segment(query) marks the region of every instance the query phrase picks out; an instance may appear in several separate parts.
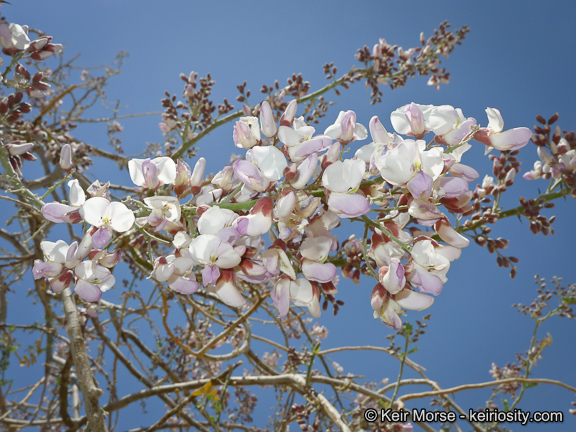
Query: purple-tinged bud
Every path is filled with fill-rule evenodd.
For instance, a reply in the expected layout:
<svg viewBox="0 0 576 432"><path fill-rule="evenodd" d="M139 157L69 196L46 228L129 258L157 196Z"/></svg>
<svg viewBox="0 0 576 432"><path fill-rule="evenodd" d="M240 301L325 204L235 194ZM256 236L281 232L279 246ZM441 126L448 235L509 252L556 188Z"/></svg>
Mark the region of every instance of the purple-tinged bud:
<svg viewBox="0 0 576 432"><path fill-rule="evenodd" d="M380 284L376 284L373 289L371 295L371 303L373 310L377 310L381 309L383 305L385 300L389 297L389 295L385 288Z"/></svg>
<svg viewBox="0 0 576 432"><path fill-rule="evenodd" d="M16 64L15 71L16 73L23 76L25 80L30 80L31 76L27 69L19 63Z"/></svg>
<svg viewBox="0 0 576 432"><path fill-rule="evenodd" d="M289 127L292 126L297 110L297 104L296 100L292 100L288 105L280 120L280 125Z"/></svg>
<svg viewBox="0 0 576 432"><path fill-rule="evenodd" d="M228 165L224 167L221 171L216 174L212 180L212 184L213 184L226 191L231 190L235 188L235 182L233 182L234 171L233 167Z"/></svg>
<svg viewBox="0 0 576 432"><path fill-rule="evenodd" d="M354 135L356 124L356 112L348 110L342 117L341 124L342 135L341 133L340 141L343 143L348 143L354 139Z"/></svg>
<svg viewBox="0 0 576 432"><path fill-rule="evenodd" d="M199 192L203 182L204 172L205 174L206 161L202 156L196 163L192 174L190 180L190 185L194 194L196 194Z"/></svg>
<svg viewBox="0 0 576 432"><path fill-rule="evenodd" d="M52 36L45 36L39 38L32 42L31 43L28 49L29 52L42 50L52 39Z"/></svg>
<svg viewBox="0 0 576 432"><path fill-rule="evenodd" d="M413 134L416 139L421 139L425 135L426 131L424 123L424 116L419 106L414 103L412 103L405 108L404 113L410 125Z"/></svg>
<svg viewBox="0 0 576 432"><path fill-rule="evenodd" d="M190 180L191 175L191 171L189 165L185 162L178 159L176 169L176 177L174 181L174 190L177 196L182 196L188 188Z"/></svg>
<svg viewBox="0 0 576 432"><path fill-rule="evenodd" d="M505 185L508 186L512 186L514 182L514 178L516 174L516 170L512 168L506 173L505 180Z"/></svg>
<svg viewBox="0 0 576 432"><path fill-rule="evenodd" d="M61 150L59 164L62 169L66 172L70 172L74 165L73 166L72 153L72 147L68 144L64 144Z"/></svg>
<svg viewBox="0 0 576 432"><path fill-rule="evenodd" d="M26 152L21 155L21 157L25 160L30 161L32 162L37 160L36 156L29 152Z"/></svg>
<svg viewBox="0 0 576 432"><path fill-rule="evenodd" d="M391 142L390 136L389 135L377 116L373 116L369 123L369 128L372 139L374 143L382 143L387 144Z"/></svg>
<svg viewBox="0 0 576 432"><path fill-rule="evenodd" d="M275 123L272 111L270 105L267 101L263 101L260 108L260 117L261 131L266 137L271 138L277 134L278 130L277 126Z"/></svg>
<svg viewBox="0 0 576 432"><path fill-rule="evenodd" d="M331 164L339 160L340 156L341 148L341 144L338 142L334 142L330 147L324 156L323 156L321 164L322 168L325 169Z"/></svg>

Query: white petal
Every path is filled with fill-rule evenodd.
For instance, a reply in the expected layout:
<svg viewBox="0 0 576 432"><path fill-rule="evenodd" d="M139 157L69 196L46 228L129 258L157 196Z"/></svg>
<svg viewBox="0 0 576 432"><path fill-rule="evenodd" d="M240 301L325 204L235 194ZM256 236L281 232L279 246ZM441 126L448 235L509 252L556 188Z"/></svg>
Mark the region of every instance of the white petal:
<svg viewBox="0 0 576 432"><path fill-rule="evenodd" d="M104 219L109 216L108 215L110 205L110 201L102 197L94 197L87 200L81 208L80 210L80 214L85 221L90 224L96 227L102 227L105 223Z"/></svg>
<svg viewBox="0 0 576 432"><path fill-rule="evenodd" d="M430 296L407 289L404 289L399 293L394 296L394 300L402 307L406 309L419 311L424 310L431 306L434 301L434 297Z"/></svg>
<svg viewBox="0 0 576 432"><path fill-rule="evenodd" d="M70 189L70 205L75 207L79 207L83 205L86 201L85 197L85 193L77 180L73 179L68 182L68 185Z"/></svg>
<svg viewBox="0 0 576 432"><path fill-rule="evenodd" d="M501 132L504 126L504 122L502 117L498 109L492 108L487 108L486 111L489 121L488 128L495 132Z"/></svg>
<svg viewBox="0 0 576 432"><path fill-rule="evenodd" d="M132 228L135 220L135 217L132 211L123 204L118 202L111 202L110 205L110 209L109 216L110 220L109 224L115 231L120 232L125 232Z"/></svg>

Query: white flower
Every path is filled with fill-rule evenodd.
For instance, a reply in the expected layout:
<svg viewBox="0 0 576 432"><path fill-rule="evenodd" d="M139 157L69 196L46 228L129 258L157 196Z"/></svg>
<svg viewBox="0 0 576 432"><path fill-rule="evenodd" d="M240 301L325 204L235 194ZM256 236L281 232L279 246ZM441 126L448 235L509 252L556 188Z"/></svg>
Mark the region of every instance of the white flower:
<svg viewBox="0 0 576 432"><path fill-rule="evenodd" d="M241 262L241 255L235 250L231 244L222 241L217 235L204 234L195 238L190 245L189 248L192 260L197 264L208 265L214 264L220 268L225 269L233 268Z"/></svg>
<svg viewBox="0 0 576 432"><path fill-rule="evenodd" d="M115 278L107 268L93 263L92 261L84 261L75 267L75 273L78 278L76 283L75 292L84 300L90 302L98 302L102 296L102 293L111 288L115 283Z"/></svg>
<svg viewBox="0 0 576 432"><path fill-rule="evenodd" d="M106 226L117 232L126 232L133 226L135 219L133 212L123 204L118 202L111 202L104 198L100 197L93 197L86 201L80 210L81 217L88 223L98 228Z"/></svg>
<svg viewBox="0 0 576 432"><path fill-rule="evenodd" d="M340 111L340 112L334 124L330 126L325 130L324 134L335 140L341 141L343 145L355 140L362 140L367 138L368 134L367 128L356 122L356 115L354 111Z"/></svg>
<svg viewBox="0 0 576 432"><path fill-rule="evenodd" d="M176 178L176 164L170 157L159 157L154 159L133 159L128 162L128 166L131 178L134 184L151 189L154 189L162 184L173 184Z"/></svg>
<svg viewBox="0 0 576 432"><path fill-rule="evenodd" d="M17 24L13 23L9 24L3 21L0 25L0 45L7 49L15 48L19 50L26 50L30 44L30 40L27 34L28 30L28 26L21 26Z"/></svg>

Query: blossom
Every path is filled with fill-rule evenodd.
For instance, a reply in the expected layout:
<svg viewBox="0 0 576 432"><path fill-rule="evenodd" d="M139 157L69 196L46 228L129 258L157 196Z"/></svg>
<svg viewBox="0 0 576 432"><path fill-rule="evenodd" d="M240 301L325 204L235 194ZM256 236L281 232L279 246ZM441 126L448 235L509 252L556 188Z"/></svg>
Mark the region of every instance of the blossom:
<svg viewBox="0 0 576 432"><path fill-rule="evenodd" d="M237 288L235 283L234 272L229 270L223 270L221 275L218 279L215 284L207 287L208 290L215 293L220 300L229 306L238 308L243 306L246 302L246 301Z"/></svg>
<svg viewBox="0 0 576 432"><path fill-rule="evenodd" d="M185 257L177 257L174 255L168 255L170 256L157 258L155 262L154 277L160 282L167 282L169 287L174 291L184 294L193 294L199 289L199 285L196 281L195 275L192 270L194 263L192 259Z"/></svg>
<svg viewBox="0 0 576 432"><path fill-rule="evenodd" d="M430 113L434 107L433 105L422 105L411 103L411 104L403 106L392 112L390 119L393 126L397 133L404 135L409 135L413 136L417 139L421 139L430 129L430 125L428 124L428 120Z"/></svg>
<svg viewBox="0 0 576 432"><path fill-rule="evenodd" d="M336 277L337 271L336 266L331 263L324 263L328 257L333 241L331 237L322 237L309 237L305 239L300 248L302 259L302 272L305 277L310 280L325 283L331 281Z"/></svg>
<svg viewBox="0 0 576 432"><path fill-rule="evenodd" d="M428 123L430 130L436 134L435 142L452 146L463 143L471 138L472 127L476 125L476 120L472 118L465 119L461 109L446 105L431 108L428 117Z"/></svg>
<svg viewBox="0 0 576 432"><path fill-rule="evenodd" d="M356 140L362 140L367 138L368 134L367 129L362 125L356 122L356 113L353 111L340 111L340 112L334 124L330 126L325 130L324 134L335 140L339 141L344 145Z"/></svg>
<svg viewBox="0 0 576 432"><path fill-rule="evenodd" d="M285 126L281 125L278 132L279 141L284 143L287 148L290 159L294 162L298 162L306 158L313 153L318 153L323 151L332 145L332 139L325 135L319 135L314 138L315 128L306 124L303 117L299 117L293 121L292 127Z"/></svg>
<svg viewBox="0 0 576 432"><path fill-rule="evenodd" d="M92 239L93 243L96 248L103 248L107 246L112 237L112 230L118 232L125 232L132 228L135 220L134 213L123 204L118 202L111 202L105 198L101 197L94 197L87 200L80 209L80 216L88 223L99 229L94 234Z"/></svg>
<svg viewBox="0 0 576 432"><path fill-rule="evenodd" d="M259 236L265 234L270 230L272 223L272 215L274 203L270 197L264 197L259 199L251 210L249 216L242 216L235 220L234 224L239 234L251 236Z"/></svg>
<svg viewBox="0 0 576 432"><path fill-rule="evenodd" d="M504 122L499 110L492 108L487 108L486 111L489 121L488 128L481 128L474 136L475 140L484 144L487 146L487 152L494 148L501 151L516 150L525 146L532 137L532 133L530 129L525 127L515 128L503 132Z"/></svg>
<svg viewBox="0 0 576 432"><path fill-rule="evenodd" d="M217 235L224 230L232 226L232 224L239 216L231 210L227 209L223 209L217 206L213 206L202 213L198 221L197 226L198 232L201 234L208 234Z"/></svg>
<svg viewBox="0 0 576 432"><path fill-rule="evenodd" d="M251 116L242 117L235 123L233 134L233 139L236 146L240 148L251 149L261 141L260 130L257 117Z"/></svg>
<svg viewBox="0 0 576 432"><path fill-rule="evenodd" d="M248 151L246 155L246 160L237 160L232 164L235 176L252 190L259 192L264 192L272 183L282 178L284 169L287 165L286 159L280 150L272 146L256 147Z"/></svg>
<svg viewBox="0 0 576 432"><path fill-rule="evenodd" d="M275 305L279 312L279 317L282 318L288 314L290 300L297 306L306 306L312 316L316 318L320 317L321 313L319 302L319 294L318 289L311 284L307 279L299 278L295 281L282 277L275 285L271 293L271 297Z"/></svg>
<svg viewBox="0 0 576 432"><path fill-rule="evenodd" d="M367 213L370 208L370 204L366 198L361 194L355 193L361 182L366 168L364 161L357 159L352 160L348 159L344 161L337 161L327 167L323 174L322 183L325 188L331 192L328 198L328 203L330 210L342 217L356 217Z"/></svg>
<svg viewBox="0 0 576 432"><path fill-rule="evenodd" d="M30 40L28 36L28 26L20 26L19 24L2 22L0 24L0 44L3 48L10 49L14 48L18 50L26 50L30 44Z"/></svg>
<svg viewBox="0 0 576 432"><path fill-rule="evenodd" d="M79 183L75 178L67 183L70 189L69 201L70 205L54 202L44 204L42 208L42 215L48 220L55 223L79 223L82 219L80 211L86 200L85 194Z"/></svg>
<svg viewBox="0 0 576 432"><path fill-rule="evenodd" d="M111 288L115 283L115 279L110 270L103 266L95 264L93 261L84 261L75 267L75 273L78 278L75 288L75 292L84 300L90 302L98 302L102 296L102 293Z"/></svg>
<svg viewBox="0 0 576 432"><path fill-rule="evenodd" d="M179 201L176 197L168 196L154 196L150 197L144 198L144 202L152 209L151 213L144 220L154 227L157 233L163 229L167 231L177 230L181 226L180 222L181 212Z"/></svg>
<svg viewBox="0 0 576 432"><path fill-rule="evenodd" d="M404 186L420 172L434 180L438 178L442 172L444 165L442 157L443 149L436 147L426 151L426 142L422 140L403 140L395 147L387 151L383 154L375 154L375 163L383 178L392 185ZM415 181L424 181L424 175Z"/></svg>
<svg viewBox="0 0 576 432"><path fill-rule="evenodd" d="M377 284L373 289L371 296L371 304L374 311L374 318L380 318L385 325L394 329L398 330L402 327L402 322L399 315L403 313L402 308L413 310L424 310L431 306L434 301L433 297L413 291L409 289L404 289L392 296L381 284Z"/></svg>
<svg viewBox="0 0 576 432"><path fill-rule="evenodd" d="M437 295L442 291L443 285L447 281L446 274L449 269L450 263L448 259L436 251L431 240L424 240L416 242L411 252L412 265L408 278L412 285L418 287L421 292Z"/></svg>
<svg viewBox="0 0 576 432"><path fill-rule="evenodd" d="M177 173L176 164L170 157L160 157L153 159L133 159L128 162L128 166L131 178L134 184L150 189L154 189L163 184L170 184L174 183Z"/></svg>

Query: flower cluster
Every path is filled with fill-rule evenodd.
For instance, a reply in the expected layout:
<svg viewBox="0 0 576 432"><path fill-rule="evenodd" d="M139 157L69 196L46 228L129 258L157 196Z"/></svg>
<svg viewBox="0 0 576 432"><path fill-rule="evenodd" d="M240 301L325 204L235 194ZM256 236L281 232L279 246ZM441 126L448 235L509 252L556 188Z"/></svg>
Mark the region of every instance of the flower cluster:
<svg viewBox="0 0 576 432"><path fill-rule="evenodd" d="M75 284L75 291L84 301L97 302L105 291L114 285L115 279L110 270L119 262L122 250L116 249L110 252L106 249L110 243L115 232L125 232L132 228L135 218L133 212L120 202L110 202L109 197L108 184L102 186L97 182L91 185L89 189L91 196L88 200L77 179L68 183L70 190L70 205L53 202L43 205L42 212L45 218L53 223L78 223L83 221L91 225L80 242L74 242L70 245L60 239L56 243L44 240L41 244L45 260L34 260L33 275L35 279L45 278L53 292L59 292Z"/></svg>
<svg viewBox="0 0 576 432"><path fill-rule="evenodd" d="M321 300L335 302L338 267L344 267L343 276L358 279L360 273L373 277L377 282L370 297L375 316L393 328L400 329L402 309L421 310L428 308L443 289L451 263L470 242L455 229L449 215L472 213L470 182L478 178L478 173L461 161L473 138L486 145L488 149L515 150L525 145L532 135L526 127L505 131L499 110L487 109L489 124L485 129L453 107L409 104L393 112L390 119L396 133L389 133L376 116L370 120L368 129L357 121L354 111L340 112L335 122L320 134L301 117L296 118L297 101L289 103L278 125L266 100L259 106L259 116L240 117L233 128L233 144L247 152L210 178L204 178L205 159L198 160L193 171L186 162L165 157L129 161L131 180L146 194L137 217L124 204L110 201L106 186L91 185L87 201L77 181L70 181L70 204L50 203L43 207L43 215L52 222L85 222L90 225L81 245L43 242L45 261L35 262L34 277L45 277L54 292L76 283L76 292L86 301L96 301L115 281L108 268L116 264L119 253L105 251L117 232L127 232L135 225L150 235L163 232L171 239L171 248L156 257L151 276L177 293L190 295L202 288L232 308L245 305L245 287L271 286L270 295L281 317L286 316L291 305L306 306L315 318L321 314ZM342 249L335 231L343 218L364 224L372 233ZM344 157L355 142L367 139L370 133L373 142L357 148L352 158ZM342 264L346 252L361 256L362 260ZM192 196L185 205L179 201L186 195ZM424 139L429 132L435 135L429 142Z"/></svg>

